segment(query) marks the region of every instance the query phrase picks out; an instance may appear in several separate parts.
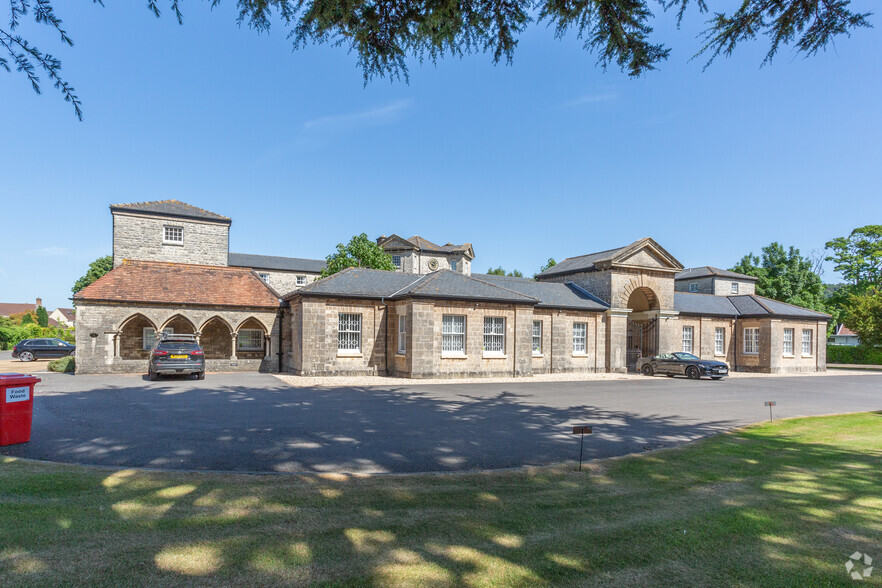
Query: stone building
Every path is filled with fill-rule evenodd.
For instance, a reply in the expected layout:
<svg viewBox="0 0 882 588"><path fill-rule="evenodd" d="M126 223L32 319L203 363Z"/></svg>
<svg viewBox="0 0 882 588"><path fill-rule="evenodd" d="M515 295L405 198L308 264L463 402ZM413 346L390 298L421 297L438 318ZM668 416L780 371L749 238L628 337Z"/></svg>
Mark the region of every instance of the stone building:
<svg viewBox="0 0 882 588"><path fill-rule="evenodd" d="M705 359L722 359L737 371L798 372L826 370L826 315L755 295L755 278L707 266L688 270L654 240L647 237L623 247L566 259L531 279L470 273L474 254L471 244L438 246L422 238L381 237L377 243L395 258L398 272L351 268L324 279L317 279L325 264L320 260L228 253L231 219L175 201L114 205L114 270L74 296L77 307L77 369L78 373L145 371L147 351L159 330L195 333L205 349L209 370L264 370L309 375L375 374L416 378L538 374L564 372L623 372L635 366L638 357L683 350Z"/></svg>

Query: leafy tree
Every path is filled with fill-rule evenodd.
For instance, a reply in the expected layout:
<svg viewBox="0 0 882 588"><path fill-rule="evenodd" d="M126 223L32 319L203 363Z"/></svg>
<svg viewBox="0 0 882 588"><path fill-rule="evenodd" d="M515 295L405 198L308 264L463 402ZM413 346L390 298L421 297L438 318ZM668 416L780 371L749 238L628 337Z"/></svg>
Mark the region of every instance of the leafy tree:
<svg viewBox="0 0 882 588"><path fill-rule="evenodd" d="M827 312L824 296L825 287L819 275L812 270L812 260L801 256L799 250L792 246L787 250L776 241L762 248L761 257L751 253L743 257L731 271L757 277L757 294L780 301L820 311Z"/></svg>
<svg viewBox="0 0 882 588"><path fill-rule="evenodd" d="M834 269L841 274L852 287L850 293L859 293L870 287L882 285L882 225L868 225L853 230L848 237L838 237L826 243L825 248L833 251L825 260L834 262Z"/></svg>
<svg viewBox="0 0 882 588"><path fill-rule="evenodd" d="M322 272L322 277L326 277L350 267L357 267L393 271L397 269L389 255L374 241L369 238L364 232L353 237L346 245L339 243L336 247L336 253L326 256L327 266Z"/></svg>
<svg viewBox="0 0 882 588"><path fill-rule="evenodd" d="M104 256L91 263L86 274L77 280L71 290L75 294L81 290L94 282L113 269L113 260L112 256Z"/></svg>
<svg viewBox="0 0 882 588"><path fill-rule="evenodd" d="M46 310L43 306L38 306L35 312L36 312L37 324L42 327L48 327L48 318L49 320L48 314Z"/></svg>
<svg viewBox="0 0 882 588"><path fill-rule="evenodd" d="M862 344L873 347L882 345L882 290L871 287L862 293L849 295L847 307L844 312L844 324L858 335Z"/></svg>
<svg viewBox="0 0 882 588"><path fill-rule="evenodd" d="M457 0L393 0L385 1L311 0L236 0L239 20L258 32L267 32L274 18L285 27L296 49L312 43L340 45L356 54L366 82L374 76L408 77L407 58L432 60L478 52L491 52L493 61L511 63L519 38L532 23L546 23L559 38L572 31L604 69L612 65L634 77L652 70L669 57L670 49L651 40L654 7L676 11L680 23L690 8L704 15L710 12L706 0L514 0L491 2L461 2ZM855 29L871 26L868 13L852 12L850 0L742 0L731 13L715 12L708 22L696 55L707 56L706 68L719 55L730 56L740 43L761 38L770 40L763 64L771 62L781 46L791 46L808 57L829 46L838 36L849 36ZM29 15L38 23L48 25L66 45L74 45L53 9L52 0L10 0L9 28L0 28L0 66L9 71L11 66L24 73L39 94L41 69L82 119L81 103L73 88L61 76L61 61L32 45L17 32L23 18ZM167 0L179 23L184 23L179 0ZM148 8L159 17L159 0L147 0ZM212 7L223 0L211 0Z"/></svg>
<svg viewBox="0 0 882 588"><path fill-rule="evenodd" d="M546 264L542 266L536 274L534 274L534 278L539 274L556 265L557 265L557 263L554 258L549 258L546 263Z"/></svg>
<svg viewBox="0 0 882 588"><path fill-rule="evenodd" d="M20 325L24 326L26 325L35 324L35 322L30 313L25 313L22 318L20 324Z"/></svg>
<svg viewBox="0 0 882 588"><path fill-rule="evenodd" d="M489 275L496 275L514 277L523 277L523 273L516 269L507 273L501 266L496 268L488 268L487 273Z"/></svg>

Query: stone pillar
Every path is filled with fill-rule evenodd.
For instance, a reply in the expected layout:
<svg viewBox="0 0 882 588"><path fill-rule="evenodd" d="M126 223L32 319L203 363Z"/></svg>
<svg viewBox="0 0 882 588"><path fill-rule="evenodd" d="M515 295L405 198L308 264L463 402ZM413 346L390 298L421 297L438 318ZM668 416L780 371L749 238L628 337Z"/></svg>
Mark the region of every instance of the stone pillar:
<svg viewBox="0 0 882 588"><path fill-rule="evenodd" d="M769 373L779 373L784 371L783 358L783 330L785 326L780 319L770 319L769 323ZM799 357L799 347L801 331L798 329L794 329L794 339L793 343L795 356Z"/></svg>
<svg viewBox="0 0 882 588"><path fill-rule="evenodd" d="M660 310L658 318L658 330L659 342L657 353L669 353L677 351L681 351L682 343L682 331L680 327L679 314L677 311L672 311ZM693 348L695 344L695 333L693 333Z"/></svg>
<svg viewBox="0 0 882 588"><path fill-rule="evenodd" d="M442 351L435 348L435 321L434 304L414 301L412 305L410 331L411 377L424 378L434 376L434 364ZM438 324L438 329L442 328Z"/></svg>
<svg viewBox="0 0 882 588"><path fill-rule="evenodd" d="M236 354L237 350L237 333L232 331L231 336L232 346L231 350L231 354L230 361L237 361L238 359Z"/></svg>
<svg viewBox="0 0 882 588"><path fill-rule="evenodd" d="M533 307L516 307L513 327L514 331L513 336L513 376L527 376L532 375L532 331L533 311Z"/></svg>
<svg viewBox="0 0 882 588"><path fill-rule="evenodd" d="M607 371L613 373L625 373L627 370L627 331L628 315L631 313L631 309L615 308L610 308L607 313L606 364Z"/></svg>
<svg viewBox="0 0 882 588"><path fill-rule="evenodd" d="M201 335L202 335L201 331L196 331L195 334L197 344L201 346Z"/></svg>

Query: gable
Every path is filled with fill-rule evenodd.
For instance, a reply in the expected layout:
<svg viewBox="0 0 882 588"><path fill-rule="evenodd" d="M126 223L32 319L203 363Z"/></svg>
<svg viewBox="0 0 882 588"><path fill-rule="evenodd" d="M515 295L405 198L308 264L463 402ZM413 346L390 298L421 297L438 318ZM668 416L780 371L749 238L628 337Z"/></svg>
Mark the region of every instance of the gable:
<svg viewBox="0 0 882 588"><path fill-rule="evenodd" d="M385 250L411 250L416 249L416 246L411 242L397 235L394 234L385 239L381 240L380 246Z"/></svg>
<svg viewBox="0 0 882 588"><path fill-rule="evenodd" d="M610 266L627 267L634 267L664 271L671 271L680 272L683 268L682 264L650 238L646 238L622 250L610 260Z"/></svg>
<svg viewBox="0 0 882 588"><path fill-rule="evenodd" d="M617 262L622 265L657 268L662 269L672 269L672 266L655 253L648 249L642 249L637 252L632 254Z"/></svg>

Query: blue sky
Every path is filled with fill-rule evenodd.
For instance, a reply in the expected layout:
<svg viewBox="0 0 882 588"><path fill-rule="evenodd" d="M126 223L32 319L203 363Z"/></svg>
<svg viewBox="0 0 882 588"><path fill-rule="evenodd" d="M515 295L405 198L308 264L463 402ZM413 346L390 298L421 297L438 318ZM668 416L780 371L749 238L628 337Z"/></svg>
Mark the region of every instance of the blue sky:
<svg viewBox="0 0 882 588"><path fill-rule="evenodd" d="M771 66L760 68L765 46L748 44L702 73L702 60L691 61L702 19L694 14L679 31L667 15L657 21L656 35L672 48L671 58L657 71L635 80L615 70L602 71L573 35L559 41L542 25L523 35L512 66L494 65L486 54L446 60L435 65L412 63L410 84L379 79L365 86L352 54L335 47L311 47L293 53L281 27L264 36L236 25L232 1L211 12L205 3L186 2L183 27L168 14L157 20L139 3L110 2L103 8L87 3L57 5L76 47L64 48L36 24L22 30L63 60L64 71L84 102L85 120L81 123L48 83L38 97L21 74L0 73L0 164L4 246L0 252L0 302L28 302L40 295L49 309L69 305L70 287L96 257L111 253L111 203L175 198L232 217L231 251L321 259L355 233L420 235L437 242L473 242L478 272L498 265L532 274L550 257L563 258L618 246L652 235L684 264L728 267L774 239L808 252L858 226L882 221L882 114L880 110L882 35L875 28L838 41L836 48L806 61L785 48ZM829 266L824 281L838 281Z"/></svg>

